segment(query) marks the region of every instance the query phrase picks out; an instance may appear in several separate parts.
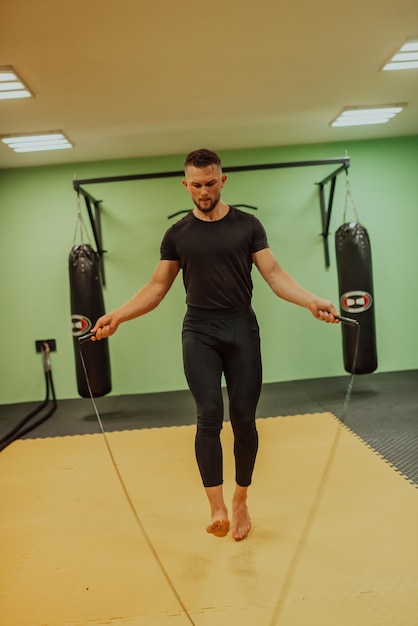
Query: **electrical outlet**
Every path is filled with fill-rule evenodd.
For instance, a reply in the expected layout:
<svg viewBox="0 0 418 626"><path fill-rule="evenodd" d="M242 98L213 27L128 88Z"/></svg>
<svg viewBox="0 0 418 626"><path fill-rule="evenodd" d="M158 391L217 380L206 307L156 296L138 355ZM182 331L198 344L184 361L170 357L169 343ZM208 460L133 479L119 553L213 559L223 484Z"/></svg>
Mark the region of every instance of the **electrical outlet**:
<svg viewBox="0 0 418 626"><path fill-rule="evenodd" d="M35 341L36 352L38 353L42 352L45 344L48 344L50 352L55 352L56 350L56 341L53 339L48 339L46 340L39 340Z"/></svg>

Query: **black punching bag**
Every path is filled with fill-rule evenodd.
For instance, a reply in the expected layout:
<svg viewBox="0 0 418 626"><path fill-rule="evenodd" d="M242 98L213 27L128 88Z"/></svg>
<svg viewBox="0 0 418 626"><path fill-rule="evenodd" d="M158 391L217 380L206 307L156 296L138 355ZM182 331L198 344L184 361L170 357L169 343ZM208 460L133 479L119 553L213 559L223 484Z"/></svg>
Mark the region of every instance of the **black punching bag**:
<svg viewBox="0 0 418 626"><path fill-rule="evenodd" d="M337 263L340 303L342 314L357 320L360 325L360 331L358 347L356 356L356 348L358 327L349 326L341 324L343 346L344 366L347 372L359 374L365 374L373 372L377 367L376 335L375 329L373 283L371 250L369 237L366 229L359 222L350 222L342 225L335 234L336 256Z"/></svg>
<svg viewBox="0 0 418 626"><path fill-rule="evenodd" d="M97 319L105 313L103 295L101 286L98 255L90 245L80 244L72 248L69 257L69 269L71 304L72 326L78 392L80 396L85 398L89 397L89 391L79 352L80 348L79 338L90 331ZM111 391L111 378L108 339L95 342L87 341L83 343L81 347L90 383L91 390L94 397L104 396Z"/></svg>

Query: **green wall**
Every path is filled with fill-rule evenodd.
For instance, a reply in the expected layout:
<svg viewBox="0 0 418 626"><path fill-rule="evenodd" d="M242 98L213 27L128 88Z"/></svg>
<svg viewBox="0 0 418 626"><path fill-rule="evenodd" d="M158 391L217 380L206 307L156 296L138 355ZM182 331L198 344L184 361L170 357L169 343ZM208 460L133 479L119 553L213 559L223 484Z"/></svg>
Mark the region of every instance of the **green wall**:
<svg viewBox="0 0 418 626"><path fill-rule="evenodd" d="M0 170L0 235L1 301L0 404L39 400L45 395L41 356L35 353L35 339L57 339L57 352L52 354L53 375L58 399L77 397L70 319L68 272L68 254L73 244L78 200L72 188L73 177L86 178L182 169L183 156ZM221 152L225 166L331 158L347 154L351 157L350 182L360 219L370 233L373 256L379 371L418 369L415 313L417 309L418 225L418 136L394 139ZM342 222L345 197L345 175L339 175L330 229L331 268L325 270L321 230L317 182L334 170L329 166L308 167L230 174L222 197L226 202L255 205L268 233L270 246L282 265L303 285L338 304L338 293L333 234ZM163 233L173 222L166 217L175 211L191 208L190 199L178 178L90 185L87 191L102 201L102 221L107 285L103 293L108 311L126 300L148 279L159 258L159 245ZM319 323L306 311L277 299L254 269L255 293L253 303L261 325L265 382L344 375L340 328ZM180 331L185 305L180 276L159 308L149 315L123 325L110 341L114 395L186 389L181 360ZM88 226L86 211L82 203L83 218Z"/></svg>

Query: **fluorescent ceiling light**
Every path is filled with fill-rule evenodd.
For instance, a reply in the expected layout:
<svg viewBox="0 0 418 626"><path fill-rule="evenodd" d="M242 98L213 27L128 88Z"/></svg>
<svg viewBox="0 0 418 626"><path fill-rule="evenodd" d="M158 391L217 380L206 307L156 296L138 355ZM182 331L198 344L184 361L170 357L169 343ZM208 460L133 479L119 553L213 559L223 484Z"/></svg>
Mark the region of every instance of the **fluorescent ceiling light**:
<svg viewBox="0 0 418 626"><path fill-rule="evenodd" d="M398 61L396 62L390 62L386 64L382 69L386 71L395 70L418 69L418 61Z"/></svg>
<svg viewBox="0 0 418 626"><path fill-rule="evenodd" d="M0 81L0 91L4 91L19 90L24 89L24 85L21 82L17 81L4 82Z"/></svg>
<svg viewBox="0 0 418 626"><path fill-rule="evenodd" d="M10 66L0 67L0 100L4 99L27 98L34 97L30 90L14 69Z"/></svg>
<svg viewBox="0 0 418 626"><path fill-rule="evenodd" d="M376 107L356 107L344 109L336 119L332 121L330 125L333 127L341 127L362 125L381 124L386 123L396 115L401 112L406 105L386 105L388 106Z"/></svg>
<svg viewBox="0 0 418 626"><path fill-rule="evenodd" d="M401 49L401 51L408 52L418 51L418 39L416 40L411 40L403 45Z"/></svg>
<svg viewBox="0 0 418 626"><path fill-rule="evenodd" d="M27 135L3 136L1 141L16 152L20 153L25 152L45 151L49 150L68 149L73 147L70 141L66 138L64 134L60 132L50 132L46 133L40 133Z"/></svg>
<svg viewBox="0 0 418 626"><path fill-rule="evenodd" d="M416 69L418 68L418 37L417 39L409 40L396 52L382 68L385 71L395 70Z"/></svg>
<svg viewBox="0 0 418 626"><path fill-rule="evenodd" d="M0 100L13 99L24 98L28 98L32 97L30 93L26 90L18 91L20 90L9 90L7 91L0 91Z"/></svg>
<svg viewBox="0 0 418 626"><path fill-rule="evenodd" d="M8 81L12 81L16 80L16 76L14 72L10 71L6 68L0 68L0 82Z"/></svg>

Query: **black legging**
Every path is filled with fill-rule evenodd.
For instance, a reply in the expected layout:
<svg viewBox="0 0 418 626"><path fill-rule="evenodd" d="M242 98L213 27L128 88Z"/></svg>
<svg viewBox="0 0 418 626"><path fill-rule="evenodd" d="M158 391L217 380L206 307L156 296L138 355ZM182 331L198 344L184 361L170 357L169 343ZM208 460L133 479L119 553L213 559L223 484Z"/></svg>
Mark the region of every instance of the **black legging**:
<svg viewBox="0 0 418 626"><path fill-rule="evenodd" d="M229 412L234 435L234 448L236 475L236 484L245 487L250 485L258 447L258 437L255 421L255 412L261 389L262 375L259 329L255 314L249 306L222 311L218 310L211 311L189 307L184 320L182 333L184 368L188 384L195 400L197 411L197 429L195 442L196 458L204 486L211 487L220 485L223 481L223 463L220 436L223 420L223 402L221 386L221 377L224 372L229 398Z"/></svg>

